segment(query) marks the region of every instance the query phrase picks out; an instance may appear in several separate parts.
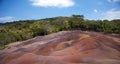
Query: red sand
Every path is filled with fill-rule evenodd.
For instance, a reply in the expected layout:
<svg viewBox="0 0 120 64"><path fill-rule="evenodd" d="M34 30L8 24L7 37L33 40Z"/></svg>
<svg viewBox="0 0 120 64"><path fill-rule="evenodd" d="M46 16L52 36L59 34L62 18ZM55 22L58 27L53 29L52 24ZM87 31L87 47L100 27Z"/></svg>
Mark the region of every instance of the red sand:
<svg viewBox="0 0 120 64"><path fill-rule="evenodd" d="M0 64L120 64L120 42L113 39L116 38L108 35L107 35L99 33L92 32L74 31L63 31L61 32L49 35L38 37L28 40L26 42L13 46L13 47L17 49L15 49L11 48L5 51L1 52L0 53ZM119 37L118 38L119 40Z"/></svg>

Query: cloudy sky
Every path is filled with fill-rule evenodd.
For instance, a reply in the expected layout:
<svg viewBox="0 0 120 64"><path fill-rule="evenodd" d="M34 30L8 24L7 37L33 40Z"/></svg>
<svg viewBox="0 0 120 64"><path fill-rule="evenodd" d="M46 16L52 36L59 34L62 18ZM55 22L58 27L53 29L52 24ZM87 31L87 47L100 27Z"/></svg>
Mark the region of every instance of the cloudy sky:
<svg viewBox="0 0 120 64"><path fill-rule="evenodd" d="M16 20L25 20L38 19L54 17L59 16L71 16L73 14L81 14L85 16L85 19L97 20L98 19L106 19L110 20L115 19L120 19L120 0L0 0L0 22L8 22Z"/></svg>

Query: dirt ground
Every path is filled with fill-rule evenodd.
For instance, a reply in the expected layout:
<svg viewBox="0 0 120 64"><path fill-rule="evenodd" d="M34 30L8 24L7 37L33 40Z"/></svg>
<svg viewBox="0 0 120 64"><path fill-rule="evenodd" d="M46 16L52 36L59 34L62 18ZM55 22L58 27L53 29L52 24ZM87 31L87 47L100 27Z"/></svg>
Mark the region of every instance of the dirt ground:
<svg viewBox="0 0 120 64"><path fill-rule="evenodd" d="M0 64L120 64L120 35L106 34L94 32L82 31L77 30L75 31L63 31L56 33L44 36L39 36L29 40L24 41L23 43L17 44L13 46L9 49L4 50L0 52Z"/></svg>

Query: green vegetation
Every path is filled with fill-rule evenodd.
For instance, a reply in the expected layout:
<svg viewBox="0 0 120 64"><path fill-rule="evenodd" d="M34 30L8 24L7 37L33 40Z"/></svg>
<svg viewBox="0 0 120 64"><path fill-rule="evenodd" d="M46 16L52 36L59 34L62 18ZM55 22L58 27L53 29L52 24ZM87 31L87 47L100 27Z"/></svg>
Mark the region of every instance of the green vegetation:
<svg viewBox="0 0 120 64"><path fill-rule="evenodd" d="M0 23L0 49L2 49L6 47L4 46L12 42L20 41L32 38L36 36L40 36L49 34L54 33L59 31L68 30L82 30L95 31L99 32L114 33L119 33L120 35L120 19L112 20L111 21L105 20L85 20L83 15L73 15L70 17L59 17L49 18L38 20L31 20L17 21L5 23Z"/></svg>

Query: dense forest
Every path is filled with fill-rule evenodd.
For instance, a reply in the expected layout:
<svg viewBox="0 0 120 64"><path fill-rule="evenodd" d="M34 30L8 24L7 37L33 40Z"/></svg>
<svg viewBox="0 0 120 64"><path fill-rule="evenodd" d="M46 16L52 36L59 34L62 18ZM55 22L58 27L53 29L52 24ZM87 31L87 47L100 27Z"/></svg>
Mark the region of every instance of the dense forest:
<svg viewBox="0 0 120 64"><path fill-rule="evenodd" d="M36 36L41 36L57 32L65 30L83 30L100 32L111 33L116 33L120 34L120 19L112 20L111 21L107 20L90 20L84 19L84 16L82 15L73 15L69 17L64 17L60 16L60 17L49 18L38 20L25 20L10 22L4 23L0 23L0 49L4 49L6 45L13 42L26 40L32 38Z"/></svg>

